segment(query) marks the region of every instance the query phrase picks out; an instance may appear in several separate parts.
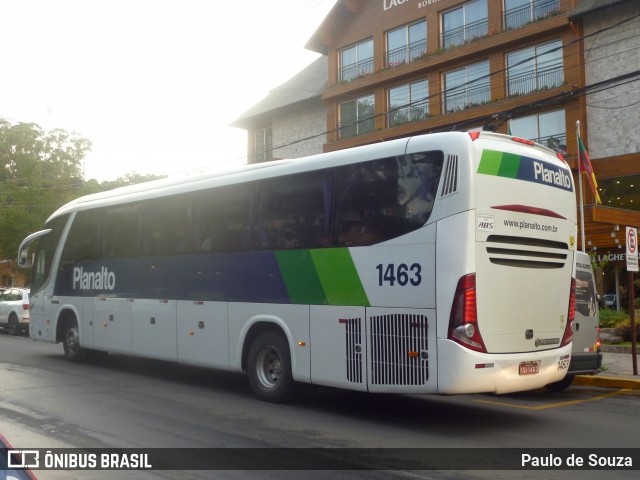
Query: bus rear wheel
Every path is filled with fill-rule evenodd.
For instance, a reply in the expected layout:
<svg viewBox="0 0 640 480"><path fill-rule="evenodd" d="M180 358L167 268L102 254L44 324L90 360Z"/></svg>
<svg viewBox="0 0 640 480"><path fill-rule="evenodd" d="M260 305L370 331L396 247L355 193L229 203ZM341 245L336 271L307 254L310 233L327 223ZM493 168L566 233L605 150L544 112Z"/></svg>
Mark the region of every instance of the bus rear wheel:
<svg viewBox="0 0 640 480"><path fill-rule="evenodd" d="M561 392L565 390L572 384L574 377L575 376L571 374L568 374L561 380L547 385L544 387L550 391Z"/></svg>
<svg viewBox="0 0 640 480"><path fill-rule="evenodd" d="M280 402L286 399L290 394L294 383L291 370L291 357L288 344L283 335L273 331L266 331L261 333L253 340L248 353L248 376L250 385L254 393L259 399L270 402Z"/></svg>
<svg viewBox="0 0 640 480"><path fill-rule="evenodd" d="M63 326L62 339L63 347L66 359L77 363L83 359L83 350L80 344L79 332L77 322L75 319L68 319Z"/></svg>

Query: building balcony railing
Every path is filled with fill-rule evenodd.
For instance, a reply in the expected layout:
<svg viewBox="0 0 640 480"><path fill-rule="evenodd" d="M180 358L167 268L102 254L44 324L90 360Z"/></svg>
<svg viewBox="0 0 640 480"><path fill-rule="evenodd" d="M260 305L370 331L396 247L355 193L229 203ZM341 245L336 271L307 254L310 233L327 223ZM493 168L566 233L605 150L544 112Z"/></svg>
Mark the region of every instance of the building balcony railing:
<svg viewBox="0 0 640 480"><path fill-rule="evenodd" d="M481 85L456 88L444 94L444 113L452 113L488 103L491 101L490 89L490 85L487 83Z"/></svg>
<svg viewBox="0 0 640 480"><path fill-rule="evenodd" d="M560 133L551 135L537 138L531 140L535 142L545 146L559 153L566 154L567 151L566 146L566 133Z"/></svg>
<svg viewBox="0 0 640 480"><path fill-rule="evenodd" d="M564 81L563 74L563 65L561 64L534 72L530 72L508 76L508 95L511 96L523 95L535 91L556 87L562 85Z"/></svg>
<svg viewBox="0 0 640 480"><path fill-rule="evenodd" d="M374 67L374 61L372 57L367 59L356 63L343 66L340 70L340 81L344 82L348 82L358 78L360 78L373 73Z"/></svg>
<svg viewBox="0 0 640 480"><path fill-rule="evenodd" d="M426 39L416 42L388 51L386 57L386 67L392 67L411 62L419 58L421 58L426 54L427 46L427 41Z"/></svg>
<svg viewBox="0 0 640 480"><path fill-rule="evenodd" d="M511 29L518 28L528 23L542 19L555 13L560 11L560 4L559 0L535 0L527 5L511 9L504 12L504 29Z"/></svg>
<svg viewBox="0 0 640 480"><path fill-rule="evenodd" d="M441 33L441 46L446 49L467 43L476 38L480 38L486 36L488 33L488 19L484 19L471 23Z"/></svg>

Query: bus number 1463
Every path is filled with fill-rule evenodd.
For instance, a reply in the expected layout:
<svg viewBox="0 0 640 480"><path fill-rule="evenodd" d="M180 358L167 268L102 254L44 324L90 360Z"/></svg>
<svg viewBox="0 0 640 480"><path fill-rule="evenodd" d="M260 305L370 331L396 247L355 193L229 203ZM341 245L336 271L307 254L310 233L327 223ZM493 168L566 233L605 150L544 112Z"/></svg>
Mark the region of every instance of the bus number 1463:
<svg viewBox="0 0 640 480"><path fill-rule="evenodd" d="M378 271L378 282L379 286L389 285L393 287L396 283L401 286L405 286L409 284L416 286L420 285L422 278L420 264L414 263L409 266L403 263L397 265L392 263L390 264L379 264L375 267Z"/></svg>

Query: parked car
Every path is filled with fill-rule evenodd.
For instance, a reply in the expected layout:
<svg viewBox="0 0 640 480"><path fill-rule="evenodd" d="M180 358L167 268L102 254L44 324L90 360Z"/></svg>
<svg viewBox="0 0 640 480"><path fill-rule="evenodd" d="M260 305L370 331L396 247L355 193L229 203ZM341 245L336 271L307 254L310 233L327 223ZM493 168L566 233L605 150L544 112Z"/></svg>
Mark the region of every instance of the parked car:
<svg viewBox="0 0 640 480"><path fill-rule="evenodd" d="M616 295L614 294L605 294L603 297L603 303L605 308L616 308Z"/></svg>
<svg viewBox="0 0 640 480"><path fill-rule="evenodd" d="M7 329L11 335L17 335L23 332L28 333L30 316L29 311L29 289L19 288L8 288L0 293L0 327Z"/></svg>
<svg viewBox="0 0 640 480"><path fill-rule="evenodd" d="M554 391L562 391L569 387L576 375L592 375L600 373L602 365L602 354L600 350L599 325L599 314L594 275L589 255L583 252L576 252L575 330L572 342L572 353L566 376L563 380L547 385L548 389Z"/></svg>

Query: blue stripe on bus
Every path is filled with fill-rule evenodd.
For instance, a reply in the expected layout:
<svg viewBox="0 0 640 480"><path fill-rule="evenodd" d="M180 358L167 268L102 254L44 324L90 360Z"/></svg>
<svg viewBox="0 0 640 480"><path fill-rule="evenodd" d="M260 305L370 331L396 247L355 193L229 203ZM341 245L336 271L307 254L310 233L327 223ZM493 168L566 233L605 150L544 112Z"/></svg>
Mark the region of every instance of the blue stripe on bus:
<svg viewBox="0 0 640 480"><path fill-rule="evenodd" d="M71 296L92 297L101 295L125 298L135 298L276 303L292 303L279 267L275 252L243 252L231 254L218 254L122 259L103 259L93 262L82 262L64 268L59 272L54 294L60 296Z"/></svg>

